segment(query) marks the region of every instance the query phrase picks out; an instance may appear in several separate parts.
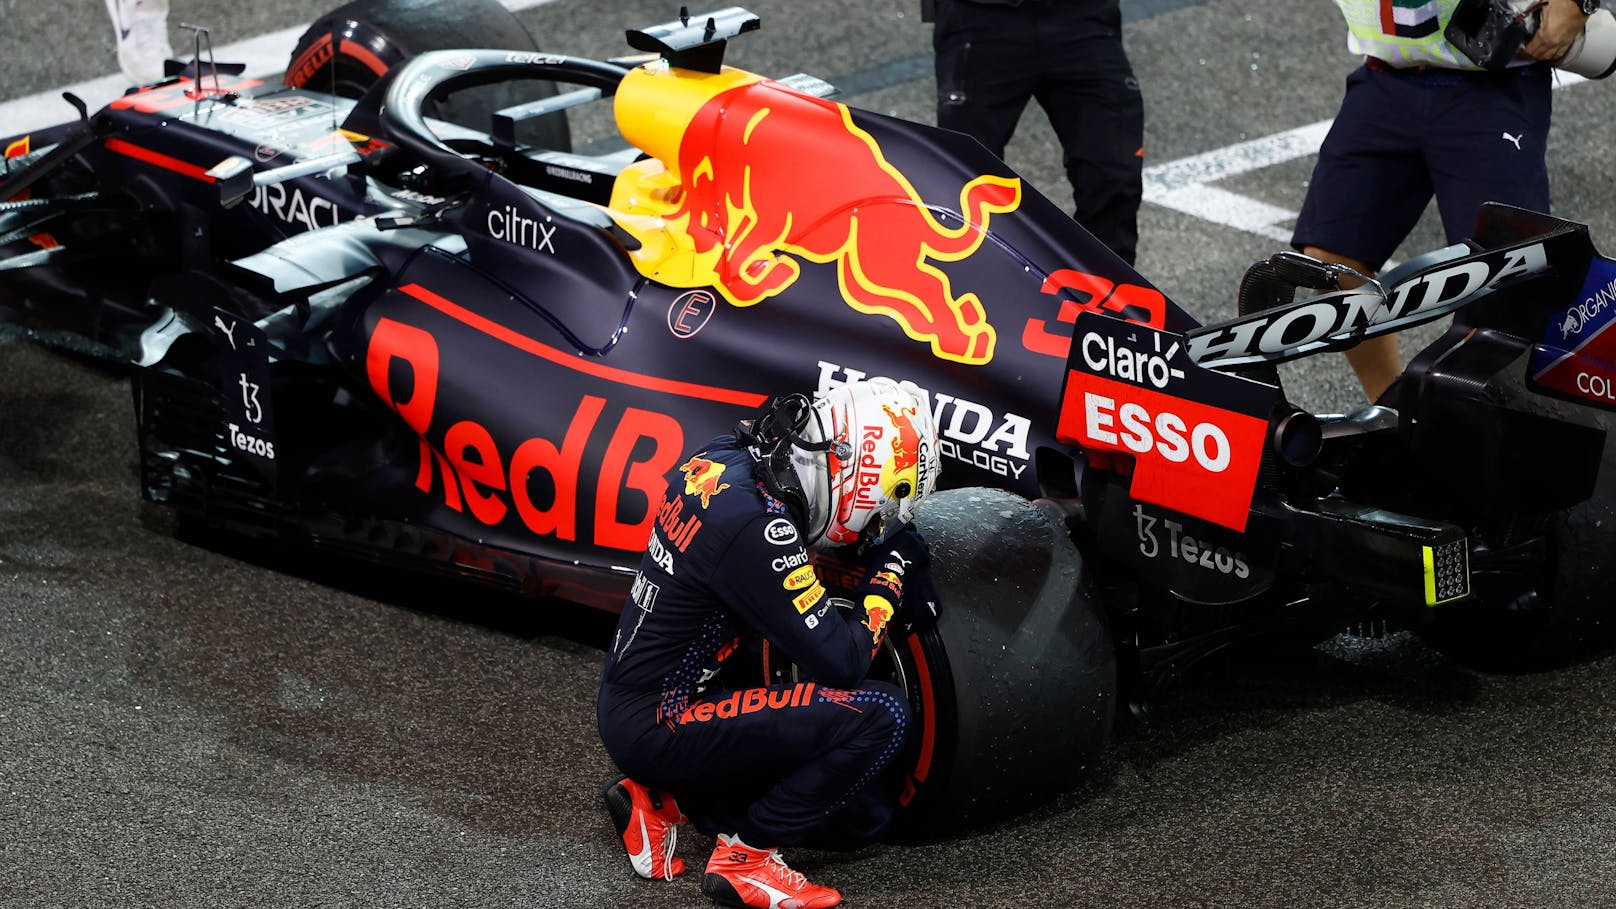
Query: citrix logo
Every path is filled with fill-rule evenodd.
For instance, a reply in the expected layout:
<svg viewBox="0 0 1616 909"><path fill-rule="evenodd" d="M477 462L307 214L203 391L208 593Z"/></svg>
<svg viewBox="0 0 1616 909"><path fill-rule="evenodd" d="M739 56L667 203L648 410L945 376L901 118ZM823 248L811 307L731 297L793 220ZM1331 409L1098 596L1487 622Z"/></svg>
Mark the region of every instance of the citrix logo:
<svg viewBox="0 0 1616 909"><path fill-rule="evenodd" d="M486 218L487 230L492 238L539 251L555 252L552 242L557 227L520 214L515 206L508 204L502 208L489 210Z"/></svg>

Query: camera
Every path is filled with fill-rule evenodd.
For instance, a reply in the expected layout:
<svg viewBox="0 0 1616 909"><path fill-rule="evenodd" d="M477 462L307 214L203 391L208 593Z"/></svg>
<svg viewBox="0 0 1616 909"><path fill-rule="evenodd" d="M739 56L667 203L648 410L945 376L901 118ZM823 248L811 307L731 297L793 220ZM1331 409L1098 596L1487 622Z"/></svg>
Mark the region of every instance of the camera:
<svg viewBox="0 0 1616 909"><path fill-rule="evenodd" d="M1505 69L1535 33L1540 21L1542 4L1536 0L1460 0L1443 34L1447 40L1478 66L1492 70ZM1584 28L1563 57L1553 63L1554 67L1593 79L1603 79L1616 70L1616 16L1610 9L1598 8L1590 15Z"/></svg>

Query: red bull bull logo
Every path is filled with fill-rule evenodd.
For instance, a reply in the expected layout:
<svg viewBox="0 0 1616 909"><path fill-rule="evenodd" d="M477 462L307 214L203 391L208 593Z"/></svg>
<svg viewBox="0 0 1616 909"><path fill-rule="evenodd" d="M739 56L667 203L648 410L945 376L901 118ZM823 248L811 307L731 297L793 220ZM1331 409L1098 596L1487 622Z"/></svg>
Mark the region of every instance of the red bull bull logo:
<svg viewBox="0 0 1616 909"><path fill-rule="evenodd" d="M879 643L882 639L887 627L894 617L895 611L892 605L883 597L867 596L864 601L864 608L866 612L865 626L871 633L875 642Z"/></svg>
<svg viewBox="0 0 1616 909"><path fill-rule="evenodd" d="M624 80L616 95L619 126L631 141L657 158L623 172L611 208L655 215L664 238L648 237L647 224L619 216L619 222L643 241L635 260L647 275L678 286L711 285L733 305L752 306L789 288L801 274L801 260L836 265L839 288L845 301L858 311L893 318L910 338L927 344L938 358L979 365L992 360L997 336L976 294L956 294L938 263L961 260L978 250L992 215L1017 209L1022 191L1018 178L982 175L963 184L956 203L966 222L951 227L940 222L904 174L888 161L873 136L856 125L847 106L801 94L734 69L715 75L639 69ZM668 120L689 116L683 131L668 129Z"/></svg>
<svg viewBox="0 0 1616 909"><path fill-rule="evenodd" d="M680 468L685 478L685 495L699 495L703 509L708 508L713 497L731 486L727 483L719 483L725 469L724 465L699 457L693 457Z"/></svg>
<svg viewBox="0 0 1616 909"><path fill-rule="evenodd" d="M916 408L896 408L884 404L883 409L896 431L891 441L893 456L889 463L889 467L894 474L901 474L917 465L919 458L919 434L912 423Z"/></svg>

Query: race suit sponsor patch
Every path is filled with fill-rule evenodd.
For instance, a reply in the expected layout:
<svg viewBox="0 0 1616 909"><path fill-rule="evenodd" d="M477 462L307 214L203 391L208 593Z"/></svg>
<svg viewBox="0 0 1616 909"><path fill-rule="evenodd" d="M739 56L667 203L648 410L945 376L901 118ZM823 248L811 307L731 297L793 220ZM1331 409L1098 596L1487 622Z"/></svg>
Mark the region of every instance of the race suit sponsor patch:
<svg viewBox="0 0 1616 909"><path fill-rule="evenodd" d="M808 706L817 686L812 681L784 689L755 688L736 691L721 700L699 702L691 705L682 712L678 720L680 724L726 719L767 710L776 710Z"/></svg>
<svg viewBox="0 0 1616 909"><path fill-rule="evenodd" d="M712 498L730 487L730 484L720 482L726 466L698 456L690 459L680 468L685 478L685 486L684 490L686 495L699 495L703 509L709 508Z"/></svg>

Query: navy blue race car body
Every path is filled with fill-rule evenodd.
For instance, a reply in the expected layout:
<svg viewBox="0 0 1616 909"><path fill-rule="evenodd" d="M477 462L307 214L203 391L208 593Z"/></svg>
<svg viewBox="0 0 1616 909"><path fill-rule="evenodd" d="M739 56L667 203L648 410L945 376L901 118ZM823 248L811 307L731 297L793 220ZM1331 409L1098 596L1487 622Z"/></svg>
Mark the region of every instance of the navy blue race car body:
<svg viewBox="0 0 1616 909"><path fill-rule="evenodd" d="M1546 664L1609 642L1613 621L1602 559L1613 538L1604 414L1616 401L1616 342L1605 341L1616 272L1578 225L1527 212L1488 207L1472 242L1427 254L1357 290L1339 290L1340 269L1285 253L1254 265L1239 290L1240 317L1203 327L972 139L835 103L816 79L771 80L721 65L725 44L758 24L738 8L629 33L656 60L633 66L507 48L384 53L354 37L385 32L346 7L305 34L284 85L268 85L198 62L71 124L8 140L0 206L0 313L27 332L131 361L145 496L210 526L337 549L376 562L620 610L654 522L675 542L700 532L701 516L660 509L664 480L690 448L754 414L770 396L883 375L922 390L939 429L946 487L921 523L938 552L939 616L911 615L889 648L885 669L909 690L922 729L895 782L915 816L977 818L1023 803L1104 747L1117 697L1142 707L1152 688L1238 640L1282 634L1311 642L1365 617L1411 628L1477 665ZM1451 314L1452 324L1378 404L1349 414L1313 415L1287 404L1274 364ZM566 148L565 110L597 100L610 104L627 151L582 155ZM472 127L436 117L445 93L517 82L539 88ZM549 145L522 138L537 123Z"/></svg>

